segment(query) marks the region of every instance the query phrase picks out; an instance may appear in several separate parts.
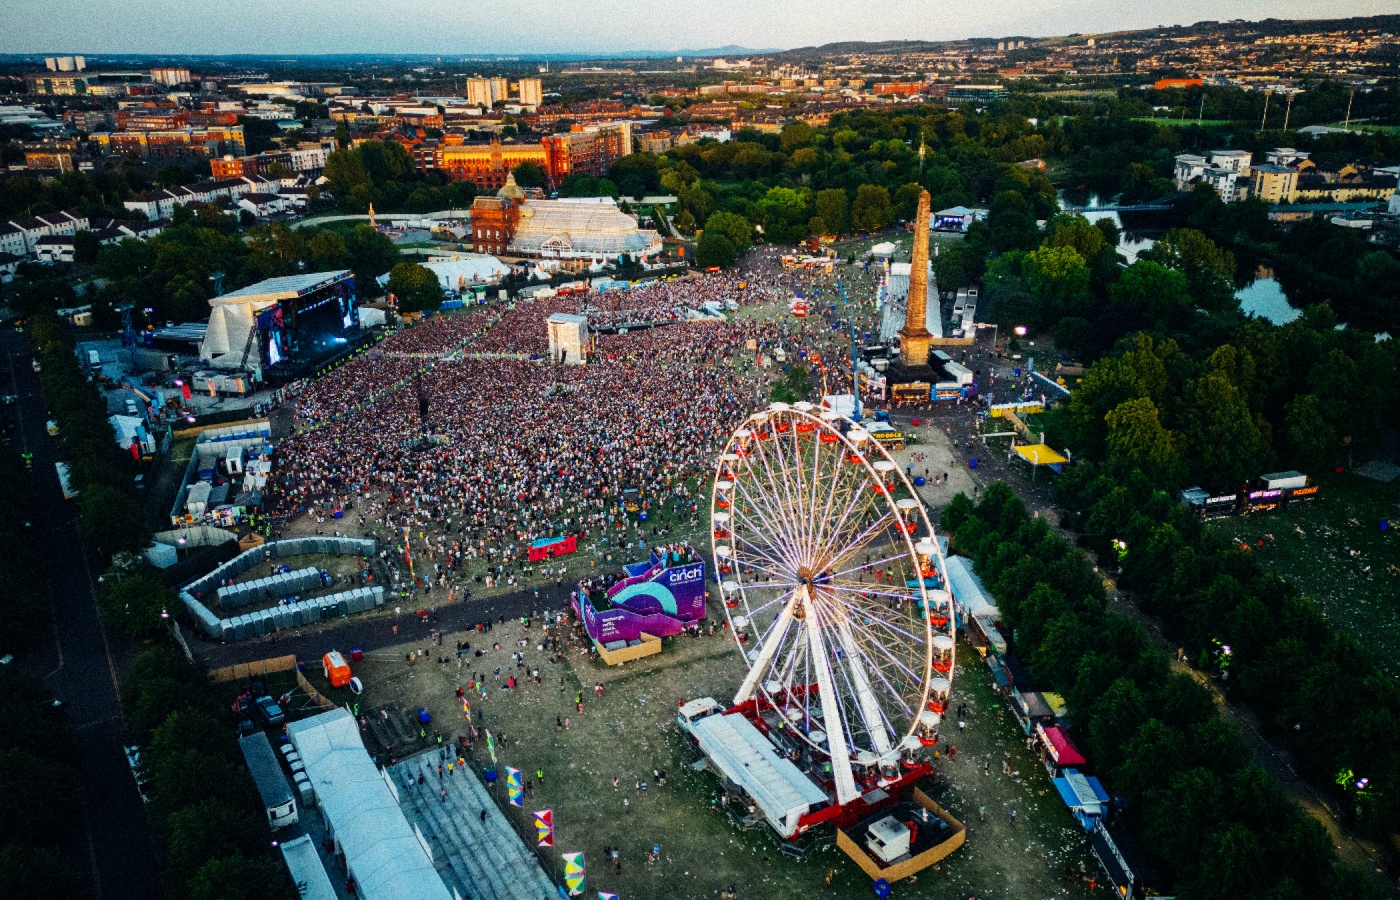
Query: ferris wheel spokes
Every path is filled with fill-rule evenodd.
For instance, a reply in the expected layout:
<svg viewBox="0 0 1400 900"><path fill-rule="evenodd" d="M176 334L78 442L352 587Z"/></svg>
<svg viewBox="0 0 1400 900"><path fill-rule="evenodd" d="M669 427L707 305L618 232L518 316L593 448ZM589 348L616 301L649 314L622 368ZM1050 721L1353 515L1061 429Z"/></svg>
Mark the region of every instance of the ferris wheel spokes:
<svg viewBox="0 0 1400 900"><path fill-rule="evenodd" d="M807 630L812 661L814 665L818 688L818 701L822 710L822 723L827 736L837 803L844 804L859 797L852 769L843 712L837 700L832 670L820 629L808 626Z"/></svg>

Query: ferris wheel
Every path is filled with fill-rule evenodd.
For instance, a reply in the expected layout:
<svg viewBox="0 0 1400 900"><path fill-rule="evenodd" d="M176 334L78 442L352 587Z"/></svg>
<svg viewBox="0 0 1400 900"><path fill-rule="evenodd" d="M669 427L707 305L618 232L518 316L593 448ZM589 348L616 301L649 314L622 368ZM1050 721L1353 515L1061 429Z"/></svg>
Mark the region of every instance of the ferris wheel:
<svg viewBox="0 0 1400 900"><path fill-rule="evenodd" d="M749 417L730 437L719 460L712 492L712 551L730 628L749 669L733 704L754 703L768 718L830 759L838 802L847 803L860 795L852 768L877 768L937 741L937 728L948 703L954 660L954 630L944 560L923 504L886 449L858 424L804 402L790 405L779 403Z"/></svg>

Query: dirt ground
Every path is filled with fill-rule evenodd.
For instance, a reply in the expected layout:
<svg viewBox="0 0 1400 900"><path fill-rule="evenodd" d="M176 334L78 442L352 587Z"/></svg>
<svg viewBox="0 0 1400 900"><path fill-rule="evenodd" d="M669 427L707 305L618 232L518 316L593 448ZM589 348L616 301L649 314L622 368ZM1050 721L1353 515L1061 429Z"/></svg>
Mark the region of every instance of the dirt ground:
<svg viewBox="0 0 1400 900"><path fill-rule="evenodd" d="M560 877L559 851L585 851L591 887L634 897L710 898L733 883L742 898L818 896L841 898L870 897L870 880L837 848L830 830L811 834L805 862L781 854L773 834L761 826L745 831L720 808L716 777L689 767L699 757L673 720L677 702L700 696L731 697L744 671L738 653L724 636L674 639L660 655L612 669L573 648L563 663L549 663L536 648L541 628L532 626L524 650L525 668L513 668L509 657L526 631L515 622L498 625L489 635L449 635L429 653L453 658L456 641L466 639L474 650L500 645L482 657L465 656L463 666L419 658L411 669L403 658L413 645L377 652L355 668L367 687L360 704L365 711L385 706L411 711L423 705L434 713L434 726L449 736L462 728L462 712L453 692L484 673L488 696L472 691L472 710L497 740L499 762L523 770L529 786L523 811L506 806L503 787L493 792L523 835L529 828L531 810L554 809L557 848L541 852L547 872ZM943 864L897 885L895 895L940 898L1031 898L1092 896L1078 878L1080 860L1093 872L1084 839L1044 772L1026 751L1023 736L991 687L990 677L974 650L964 647L953 694L970 708L965 734L950 721L943 738L958 751L939 760L932 796L968 825L968 843ZM603 863L603 847L620 848L622 873ZM659 842L663 857L654 867L646 862L649 849ZM521 680L514 692L501 688L511 673ZM478 743L475 763L490 764L484 747ZM1009 755L1015 776L1002 775L1002 759ZM668 784L657 785L652 770L665 770ZM540 684L525 677L538 665ZM594 693L597 682L605 687L601 700ZM574 702L582 690L583 712ZM1012 808L1020 821L1010 825ZM1065 880L1066 865L1076 877Z"/></svg>

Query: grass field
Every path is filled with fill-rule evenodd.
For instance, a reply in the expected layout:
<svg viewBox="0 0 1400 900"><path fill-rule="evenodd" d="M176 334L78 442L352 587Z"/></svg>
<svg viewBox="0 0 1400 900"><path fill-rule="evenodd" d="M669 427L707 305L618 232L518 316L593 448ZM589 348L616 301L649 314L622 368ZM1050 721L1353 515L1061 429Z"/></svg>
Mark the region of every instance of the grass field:
<svg viewBox="0 0 1400 900"><path fill-rule="evenodd" d="M530 777L542 769L546 779L533 785L522 812L504 804L503 788L493 791L512 822L524 834L531 809L554 809L557 849L542 852L546 871L560 877L559 851L585 851L591 890L615 891L626 897L710 898L733 883L743 898L871 897L871 881L837 848L829 830L813 834L805 862L782 855L773 834L761 825L744 831L719 805L715 776L689 768L698 755L673 722L677 701L700 696L731 697L744 671L735 650L723 636L670 640L663 654L612 669L577 653L561 664L540 663L542 684L527 682L512 692L498 689L506 676L507 652L515 649L521 626L507 623L488 636L504 648L470 660L470 666L486 670L489 698L481 704L485 726L506 739L498 751L501 764L516 766ZM1084 898L1093 896L1084 883L1063 879L1066 865L1077 874L1081 859L1092 873L1084 837L1057 796L1046 774L1026 751L1023 736L991 688L989 675L974 652L964 647L954 695L970 707L966 734L950 722L944 740L957 746L956 758L936 761L940 777L931 795L969 827L967 844L938 867L897 885L895 895L935 898ZM432 708L436 723L462 721L451 692L468 678L451 665L404 667L401 653L388 652L356 668L366 684L365 704ZM621 848L622 874L602 864L604 846ZM654 843L662 845L662 862L649 867L645 856ZM527 667L538 663L540 656L532 644L525 651ZM1002 775L1002 757L1010 755L1015 776ZM653 768L667 771L665 787L654 784ZM580 715L572 700L582 689L585 709ZM591 686L603 682L605 697L597 700ZM557 718L569 717L568 730L558 731ZM478 745L477 763L487 763L485 750ZM649 782L645 794L636 788L638 779ZM1008 820L1012 808L1018 811L1018 825Z"/></svg>
<svg viewBox="0 0 1400 900"><path fill-rule="evenodd" d="M1132 120L1137 121L1144 121L1172 127L1184 127L1196 125L1203 127L1221 127L1241 124L1233 120L1222 120L1218 119L1200 120L1194 117L1188 116L1183 119L1159 117L1139 117Z"/></svg>
<svg viewBox="0 0 1400 900"><path fill-rule="evenodd" d="M1400 505L1400 480L1387 484L1350 474L1322 476L1317 481L1321 489L1316 502L1272 514L1220 521L1215 527L1222 533L1252 547L1262 563L1313 599L1334 626L1351 634L1369 651L1381 669L1400 678ZM1389 530L1381 531L1379 522L1384 519L1393 522ZM1359 556L1348 556L1347 549L1359 551Z"/></svg>

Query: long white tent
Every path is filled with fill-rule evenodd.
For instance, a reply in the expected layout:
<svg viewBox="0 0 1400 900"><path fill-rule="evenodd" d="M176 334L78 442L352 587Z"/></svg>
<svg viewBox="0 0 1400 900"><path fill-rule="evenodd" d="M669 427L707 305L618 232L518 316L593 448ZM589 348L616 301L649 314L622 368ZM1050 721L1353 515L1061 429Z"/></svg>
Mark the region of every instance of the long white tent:
<svg viewBox="0 0 1400 900"><path fill-rule="evenodd" d="M779 755L772 742L762 735L753 724L740 714L710 715L694 723L694 734L704 755L728 780L738 785L751 796L772 827L786 838L794 833L801 817L815 806L829 802L829 796L789 760Z"/></svg>
<svg viewBox="0 0 1400 900"><path fill-rule="evenodd" d="M290 724L286 729L292 744L300 755L326 825L343 852L347 867L357 886L358 896L367 900L453 900L412 827L408 823L388 783L366 752L354 716L342 708Z"/></svg>

